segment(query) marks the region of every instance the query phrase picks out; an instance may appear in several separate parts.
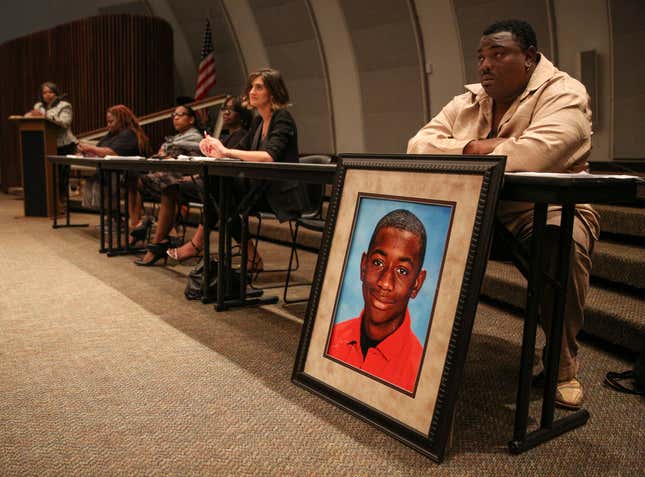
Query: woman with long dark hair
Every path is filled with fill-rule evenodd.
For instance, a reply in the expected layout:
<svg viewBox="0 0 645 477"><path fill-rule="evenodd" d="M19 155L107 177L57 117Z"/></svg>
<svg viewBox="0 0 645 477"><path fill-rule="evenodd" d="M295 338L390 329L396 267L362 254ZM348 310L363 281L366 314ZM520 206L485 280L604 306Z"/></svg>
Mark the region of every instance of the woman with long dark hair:
<svg viewBox="0 0 645 477"><path fill-rule="evenodd" d="M151 151L149 140L131 109L124 105L120 104L109 107L106 113L106 124L109 132L95 145L87 143L78 143L78 151L86 156L103 157L110 155L121 156L149 156Z"/></svg>
<svg viewBox="0 0 645 477"><path fill-rule="evenodd" d="M149 140L131 109L124 105L120 104L107 108L106 119L108 132L96 145L80 142L77 147L78 152L86 156L103 157L110 155L121 156L143 156L147 157L152 154ZM141 208L135 206L135 201L131 200L128 206L131 226L136 226L141 221ZM132 193L136 183L133 179L128 185Z"/></svg>
<svg viewBox="0 0 645 477"><path fill-rule="evenodd" d="M245 92L245 96L248 107L255 111L256 115L251 123L249 131L236 148L228 147L216 138L208 137L201 142L202 152L207 156L219 158L236 158L244 161L267 162L298 162L299 158L296 123L287 109L290 104L289 94L281 74L277 69L265 68L249 74ZM254 181L246 192L244 200L249 203L248 209L240 212L267 211L273 212L281 222L297 217L306 205L306 194L301 184L296 181ZM247 241L247 270L258 271L263 269L263 262L252 242ZM232 223L232 235L239 243L242 233L243 222L236 216ZM202 244L190 242L173 252L177 255L183 255L186 248L192 248L196 253Z"/></svg>

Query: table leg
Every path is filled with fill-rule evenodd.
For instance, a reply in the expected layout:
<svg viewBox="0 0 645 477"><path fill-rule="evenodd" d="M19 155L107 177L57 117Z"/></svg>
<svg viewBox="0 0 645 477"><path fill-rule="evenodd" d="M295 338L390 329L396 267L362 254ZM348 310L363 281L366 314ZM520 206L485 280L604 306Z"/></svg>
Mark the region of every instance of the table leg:
<svg viewBox="0 0 645 477"><path fill-rule="evenodd" d="M107 178L107 202L108 234L108 255L114 252L112 228L113 228L113 200L112 181L114 173L113 171L109 171Z"/></svg>
<svg viewBox="0 0 645 477"><path fill-rule="evenodd" d="M569 273L569 260L571 252L574 205L563 206L560 234L560 253L558 264L555 302L545 368L546 383L545 387L540 428L527 434L527 428L533 358L540 305L544 292L546 272L542 255L542 246L546 224L547 204L535 204L534 223L527 295L527 308L524 326L520 374L516 407L515 429L513 439L509 444L510 451L515 454L521 453L585 423L590 415L585 409L554 421L554 402L561 345L563 314Z"/></svg>
<svg viewBox="0 0 645 477"><path fill-rule="evenodd" d="M515 423L513 439L509 444L512 453L525 441L528 415L533 362L539 310L539 306L542 300L544 286L543 279L543 271L542 248L546 218L547 204L535 204L533 234L531 242L531 258L529 266L529 272L527 292L526 316L524 322L519 381L516 403Z"/></svg>
<svg viewBox="0 0 645 477"><path fill-rule="evenodd" d="M230 271L225 265L226 256L225 249L225 238L228 226L228 214L229 212L226 197L226 181L224 177L218 177L219 205L218 213L219 221L218 244L218 251L217 272L218 276L217 285L216 310L221 311L225 310L224 299L225 290L224 281Z"/></svg>
<svg viewBox="0 0 645 477"><path fill-rule="evenodd" d="M100 202L99 206L100 226L100 247L99 252L104 253L108 250L106 249L105 224L105 208L104 204L105 196L105 175L102 169L99 166L98 171L99 188Z"/></svg>
<svg viewBox="0 0 645 477"><path fill-rule="evenodd" d="M53 164L52 170L53 180L53 185L55 192L54 197L55 195L55 199L53 202L53 229L59 228L57 219L58 215L58 197L59 183L58 164Z"/></svg>
<svg viewBox="0 0 645 477"><path fill-rule="evenodd" d="M221 269L221 264L218 260L217 270L211 270L210 253L211 255L210 244L210 234L212 227L211 217L216 209L219 215L221 212L221 193L216 202L213 197L213 179L208 174L205 168L202 173L202 178L204 186L204 194L202 202L204 206L203 213L203 263L202 286L202 303L211 303L216 297L212 296L209 289L209 285L211 281L211 276L215 271L220 277ZM219 294L220 283L218 279L217 289Z"/></svg>
<svg viewBox="0 0 645 477"><path fill-rule="evenodd" d="M64 175L61 172L67 165L57 164L53 164L53 183L56 191L56 197L57 199L54 203L54 211L53 228L74 227L88 227L90 224L72 224L71 221L70 205L69 186L69 171L66 175L68 179L67 181L65 195L65 200L66 212L65 210L66 221L64 225L59 225L57 220L58 212L58 192L60 188L61 177Z"/></svg>

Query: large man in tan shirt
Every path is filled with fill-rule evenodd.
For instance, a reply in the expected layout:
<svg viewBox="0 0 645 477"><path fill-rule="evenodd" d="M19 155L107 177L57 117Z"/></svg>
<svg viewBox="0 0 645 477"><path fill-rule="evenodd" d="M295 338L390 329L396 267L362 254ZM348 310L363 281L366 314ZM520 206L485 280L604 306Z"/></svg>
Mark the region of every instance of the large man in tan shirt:
<svg viewBox="0 0 645 477"><path fill-rule="evenodd" d="M424 154L491 154L507 156L506 171L563 172L585 171L591 146L591 114L588 94L581 83L560 71L537 50L537 41L533 28L525 21L509 20L493 24L483 32L478 51L478 70L481 83L466 86L466 93L456 97L409 141L407 153ZM589 287L590 255L599 233L598 216L589 205L579 205L576 209L571 277L566 303L556 403L564 407L579 408L583 401L582 385L576 378L578 367L576 337L583 324L585 298ZM532 233L533 210L531 203L507 202L499 203L498 216L504 225L523 242L528 242ZM551 206L548 210L545 257L555 257L558 245L557 228L560 223L560 207ZM548 337L550 321L548 296L541 311L541 323Z"/></svg>

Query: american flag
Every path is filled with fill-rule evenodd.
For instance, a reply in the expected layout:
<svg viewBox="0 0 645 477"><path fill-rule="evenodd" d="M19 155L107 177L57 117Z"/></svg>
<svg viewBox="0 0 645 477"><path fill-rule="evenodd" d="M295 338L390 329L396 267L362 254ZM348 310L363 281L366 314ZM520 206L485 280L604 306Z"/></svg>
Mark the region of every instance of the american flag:
<svg viewBox="0 0 645 477"><path fill-rule="evenodd" d="M214 51L212 39L212 33L209 20L207 18L203 38L203 44L201 54L201 60L199 65L195 95L194 94L195 100L199 100L205 98L210 89L216 84L216 77L214 61Z"/></svg>

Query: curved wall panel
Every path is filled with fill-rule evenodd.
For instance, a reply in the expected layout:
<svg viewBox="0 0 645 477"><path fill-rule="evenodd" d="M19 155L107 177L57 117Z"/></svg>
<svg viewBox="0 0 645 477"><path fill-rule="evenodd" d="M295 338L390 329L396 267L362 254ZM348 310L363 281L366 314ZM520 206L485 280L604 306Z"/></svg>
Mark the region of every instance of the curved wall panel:
<svg viewBox="0 0 645 477"><path fill-rule="evenodd" d="M177 95L193 96L197 73L197 65L199 65L206 15L211 23L217 80L215 87L210 91L209 95L230 94L237 95L242 91L247 77L234 38L221 2L195 1L188 2L168 1L168 7L172 12L177 22L175 29L175 42L179 34L185 42L191 56L190 61L185 61L186 67L191 69L182 72L185 80L177 91ZM152 7L158 6L156 1ZM154 13L158 11L153 8Z"/></svg>
<svg viewBox="0 0 645 477"><path fill-rule="evenodd" d="M156 18L125 15L103 15L73 22L4 43L0 47L0 64L12 66L0 78L0 91L9 92L0 105L0 159L2 188L6 191L8 187L20 185L21 170L17 153L16 131L6 118L12 114L22 114L30 109L36 101L38 85L47 80L55 82L66 93L74 108L73 132L82 132L96 129L105 126L105 111L110 105L122 103L131 107L137 115L144 115L173 106L174 101L173 80L172 31L166 22ZM154 148L158 146L164 134L168 132L169 124L158 124L146 128Z"/></svg>
<svg viewBox="0 0 645 477"><path fill-rule="evenodd" d="M645 9L642 0L613 0L610 2L612 26L613 76L614 121L613 128L614 136L613 157L621 159L645 158L645 117L643 113L645 109L645 67L642 60L642 46L645 41Z"/></svg>
<svg viewBox="0 0 645 477"><path fill-rule="evenodd" d="M300 152L307 153L333 151L330 103L317 34L304 0L249 0L271 66L279 69L283 74L293 105L291 109L298 126Z"/></svg>
<svg viewBox="0 0 645 477"><path fill-rule="evenodd" d="M409 138L414 135L424 121L423 86L420 82L421 78L417 43L408 2L404 0L383 0L376 2L369 0L341 0L340 4L344 12L354 49L360 77L366 152L383 153L398 153L405 152Z"/></svg>

